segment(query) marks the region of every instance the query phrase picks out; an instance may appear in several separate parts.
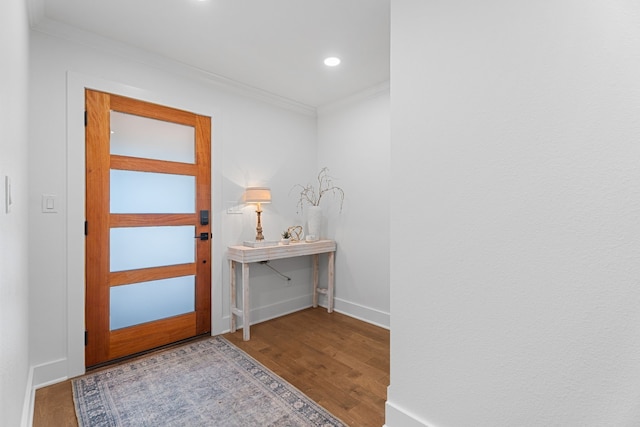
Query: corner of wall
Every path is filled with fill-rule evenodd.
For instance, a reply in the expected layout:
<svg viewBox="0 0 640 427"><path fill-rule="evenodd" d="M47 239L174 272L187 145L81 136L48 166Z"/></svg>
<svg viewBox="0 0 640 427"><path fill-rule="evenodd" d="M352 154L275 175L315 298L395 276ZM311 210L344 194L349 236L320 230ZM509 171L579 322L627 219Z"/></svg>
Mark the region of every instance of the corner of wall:
<svg viewBox="0 0 640 427"><path fill-rule="evenodd" d="M67 373L67 359L60 359L54 361L38 365L34 365L30 366L27 381L22 413L21 427L28 427L32 426L34 413L35 401L35 393L37 389L69 379Z"/></svg>
<svg viewBox="0 0 640 427"><path fill-rule="evenodd" d="M390 313L385 312L372 308L338 298L334 298L335 307L335 311L363 321L386 329L390 329Z"/></svg>
<svg viewBox="0 0 640 427"><path fill-rule="evenodd" d="M21 421L21 427L28 427L32 426L33 420L34 409L35 399L35 389L33 384L34 369L32 365L29 370L25 391L25 395L23 403L23 407Z"/></svg>
<svg viewBox="0 0 640 427"><path fill-rule="evenodd" d="M413 414L398 406L388 400L385 406L386 412L385 427L436 427L435 425L427 423L419 419Z"/></svg>
<svg viewBox="0 0 640 427"><path fill-rule="evenodd" d="M41 388L53 384L66 380L68 377L68 360L65 358L60 359L38 365L32 366L30 370L32 373L32 382L31 386L35 389Z"/></svg>
<svg viewBox="0 0 640 427"><path fill-rule="evenodd" d="M318 116L331 113L340 109L378 95L384 92L388 92L390 89L390 81L388 80L379 84L352 95L329 104L323 105L317 108L317 114Z"/></svg>

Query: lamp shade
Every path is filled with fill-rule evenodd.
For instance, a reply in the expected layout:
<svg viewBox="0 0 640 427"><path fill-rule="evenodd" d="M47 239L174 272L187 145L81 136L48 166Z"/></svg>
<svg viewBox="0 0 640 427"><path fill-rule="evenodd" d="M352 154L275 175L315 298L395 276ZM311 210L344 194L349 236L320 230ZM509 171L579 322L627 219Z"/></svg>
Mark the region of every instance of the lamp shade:
<svg viewBox="0 0 640 427"><path fill-rule="evenodd" d="M243 196L243 201L246 203L271 203L271 193L270 188L264 187L249 187L248 189L247 187Z"/></svg>

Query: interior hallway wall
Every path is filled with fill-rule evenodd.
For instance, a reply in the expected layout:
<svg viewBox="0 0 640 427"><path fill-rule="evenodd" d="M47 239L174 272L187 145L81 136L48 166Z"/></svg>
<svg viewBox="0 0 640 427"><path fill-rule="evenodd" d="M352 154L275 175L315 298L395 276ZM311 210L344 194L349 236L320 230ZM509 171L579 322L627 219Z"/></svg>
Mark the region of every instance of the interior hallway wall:
<svg viewBox="0 0 640 427"><path fill-rule="evenodd" d="M633 426L640 421L640 219L640 3L632 1L566 0L537 2L392 0L391 193L391 311L393 322L387 426Z"/></svg>
<svg viewBox="0 0 640 427"><path fill-rule="evenodd" d="M390 129L390 110L389 87L388 83L319 109L318 114L318 169L327 166L336 183L346 192L342 213L337 202L330 193L321 203L325 214L327 235L337 240L336 277L340 284L336 289L335 303L336 309L385 327L390 328L389 240Z"/></svg>
<svg viewBox="0 0 640 427"><path fill-rule="evenodd" d="M24 402L30 400L24 395L30 392L27 388L29 368L28 267L27 247L28 237L27 213L28 189L28 126L28 88L29 28L25 0L5 0L0 3L0 52L3 64L0 68L0 415L0 425L10 427L17 426L27 422ZM7 214L5 203L5 176L11 177L11 211Z"/></svg>

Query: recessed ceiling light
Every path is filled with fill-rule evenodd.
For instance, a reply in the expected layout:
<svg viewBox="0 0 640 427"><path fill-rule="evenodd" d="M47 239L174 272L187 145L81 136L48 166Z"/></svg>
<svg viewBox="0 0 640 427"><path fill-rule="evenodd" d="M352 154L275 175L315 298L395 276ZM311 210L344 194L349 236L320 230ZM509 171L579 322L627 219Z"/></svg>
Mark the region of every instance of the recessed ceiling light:
<svg viewBox="0 0 640 427"><path fill-rule="evenodd" d="M339 58L335 57L329 57L324 60L324 64L328 66L333 67L339 65L341 61Z"/></svg>

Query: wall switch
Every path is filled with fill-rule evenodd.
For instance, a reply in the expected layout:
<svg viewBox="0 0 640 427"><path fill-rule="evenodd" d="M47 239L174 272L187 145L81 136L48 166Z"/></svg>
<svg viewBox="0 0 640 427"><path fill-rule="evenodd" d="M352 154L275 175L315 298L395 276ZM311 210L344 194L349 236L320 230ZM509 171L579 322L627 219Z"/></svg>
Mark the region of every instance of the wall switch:
<svg viewBox="0 0 640 427"><path fill-rule="evenodd" d="M57 195L47 194L42 194L42 213L58 213L58 199Z"/></svg>
<svg viewBox="0 0 640 427"><path fill-rule="evenodd" d="M242 211L243 205L235 201L226 201L225 203L226 209L226 213L229 214L240 214L244 213Z"/></svg>

